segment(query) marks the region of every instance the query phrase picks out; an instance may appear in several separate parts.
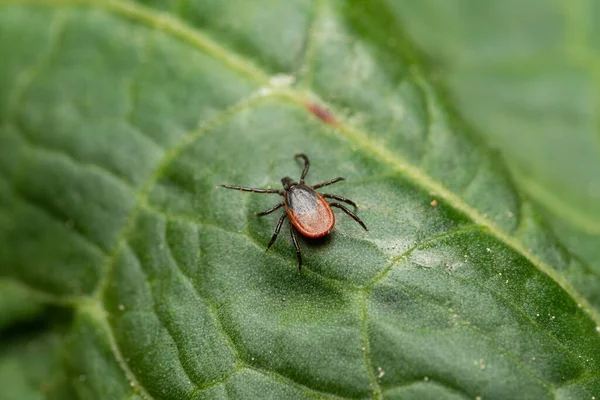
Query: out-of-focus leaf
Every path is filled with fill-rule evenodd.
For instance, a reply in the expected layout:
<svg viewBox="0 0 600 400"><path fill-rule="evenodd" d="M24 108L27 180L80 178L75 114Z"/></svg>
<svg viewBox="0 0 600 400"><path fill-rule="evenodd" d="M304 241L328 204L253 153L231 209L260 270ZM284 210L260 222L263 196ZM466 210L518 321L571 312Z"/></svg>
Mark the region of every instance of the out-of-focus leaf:
<svg viewBox="0 0 600 400"><path fill-rule="evenodd" d="M564 244L586 264L575 269L588 268L596 277L600 274L600 145L598 97L600 93L600 31L600 6L595 1L529 1L525 3L513 0L499 2L471 0L438 1L434 0L417 1L387 1L396 24L403 26L411 42L430 59L431 68L446 86L462 116L477 127L477 131L503 152L521 189L547 210L547 218Z"/></svg>

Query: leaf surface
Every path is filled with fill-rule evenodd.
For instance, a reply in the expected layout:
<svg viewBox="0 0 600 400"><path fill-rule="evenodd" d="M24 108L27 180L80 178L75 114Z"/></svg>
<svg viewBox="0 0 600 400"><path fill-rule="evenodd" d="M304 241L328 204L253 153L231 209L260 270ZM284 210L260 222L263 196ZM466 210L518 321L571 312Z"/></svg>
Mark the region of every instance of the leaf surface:
<svg viewBox="0 0 600 400"><path fill-rule="evenodd" d="M598 95L600 88L599 34L600 8L594 1L530 1L526 5L518 1L484 2L457 0L441 4L435 1L399 1L396 7L390 7L396 23L403 26L411 40L429 59L430 65L456 102L456 108L489 142L502 151L521 190L544 207L547 219L565 245L595 277L600 275L600 186L600 138L598 127ZM429 29L434 24L438 29Z"/></svg>
<svg viewBox="0 0 600 400"><path fill-rule="evenodd" d="M54 380L54 397L68 392L81 398L383 398L576 398L593 395L599 391L600 346L597 283L577 269L530 205L522 200L499 160L465 132L391 25L382 23L388 13L382 3L372 12L339 2L161 2L146 4L112 1L39 1L24 5L14 0L0 6L0 47L11 55L0 66L0 273L29 288L32 297L72 307L75 313L62 360L63 378ZM308 154L312 162L307 181L312 184L342 175L347 181L323 189L355 200L369 233L339 212L335 231L319 243L300 240L306 267L302 276L297 275L295 253L285 226L271 251L264 253L278 216L253 216L281 200L277 195L255 195L214 188L223 183L279 188L282 176L298 177L301 167L291 158L296 151Z"/></svg>

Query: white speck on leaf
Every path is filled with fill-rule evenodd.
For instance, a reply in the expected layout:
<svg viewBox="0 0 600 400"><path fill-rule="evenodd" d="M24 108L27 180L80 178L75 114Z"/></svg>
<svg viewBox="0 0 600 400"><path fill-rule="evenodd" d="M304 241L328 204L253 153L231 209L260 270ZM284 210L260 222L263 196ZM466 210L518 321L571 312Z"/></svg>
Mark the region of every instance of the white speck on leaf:
<svg viewBox="0 0 600 400"><path fill-rule="evenodd" d="M259 89L256 94L257 97L262 97L267 96L272 93L273 90L271 88L267 87L263 87Z"/></svg>
<svg viewBox="0 0 600 400"><path fill-rule="evenodd" d="M120 311L124 311L125 310L125 306L123 304L119 304L118 308Z"/></svg>
<svg viewBox="0 0 600 400"><path fill-rule="evenodd" d="M280 74L276 74L269 79L269 83L274 87L284 87L291 86L294 82L295 84L296 79L294 75Z"/></svg>

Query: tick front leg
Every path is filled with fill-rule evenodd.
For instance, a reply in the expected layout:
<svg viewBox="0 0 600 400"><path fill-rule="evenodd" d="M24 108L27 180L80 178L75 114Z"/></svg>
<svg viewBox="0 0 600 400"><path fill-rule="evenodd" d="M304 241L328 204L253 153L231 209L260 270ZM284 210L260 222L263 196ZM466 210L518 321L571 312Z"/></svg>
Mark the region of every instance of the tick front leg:
<svg viewBox="0 0 600 400"><path fill-rule="evenodd" d="M295 154L294 158L301 158L304 162L304 168L302 172L300 180L300 184L304 184L304 179L309 170L309 167L310 163L308 158L305 154L301 153Z"/></svg>
<svg viewBox="0 0 600 400"><path fill-rule="evenodd" d="M263 216L271 213L275 211L284 206L284 203L281 203L269 209L262 212L257 213L253 213L257 216Z"/></svg>
<svg viewBox="0 0 600 400"><path fill-rule="evenodd" d="M369 231L368 230L366 226L360 218L352 212L342 205L338 203L330 203L329 205L332 207L336 207L340 209L350 216L351 217L358 223L367 231Z"/></svg>
<svg viewBox="0 0 600 400"><path fill-rule="evenodd" d="M338 200L349 204L356 208L358 208L357 204L350 200L343 197L331 194L323 194L321 195L325 198L330 198Z"/></svg>
<svg viewBox="0 0 600 400"><path fill-rule="evenodd" d="M338 177L333 179L332 179L322 183L312 186L313 189L317 189L321 187L327 186L343 180L346 179L342 177Z"/></svg>
<svg viewBox="0 0 600 400"><path fill-rule="evenodd" d="M268 251L275 241L280 231L282 225L284 221L287 216L287 213L284 213L280 218L276 227L273 235L269 243L268 244L266 251Z"/></svg>
<svg viewBox="0 0 600 400"><path fill-rule="evenodd" d="M299 276L301 273L302 263L302 259L301 252L294 229L293 225L291 223L290 226L290 232L292 239L294 245L296 250L298 261L298 268Z"/></svg>
<svg viewBox="0 0 600 400"><path fill-rule="evenodd" d="M270 193L282 195L285 193L281 190L268 189L252 188L239 186L231 185L216 185L216 187L222 187L224 188L236 190L249 192L256 193L263 193L270 194Z"/></svg>

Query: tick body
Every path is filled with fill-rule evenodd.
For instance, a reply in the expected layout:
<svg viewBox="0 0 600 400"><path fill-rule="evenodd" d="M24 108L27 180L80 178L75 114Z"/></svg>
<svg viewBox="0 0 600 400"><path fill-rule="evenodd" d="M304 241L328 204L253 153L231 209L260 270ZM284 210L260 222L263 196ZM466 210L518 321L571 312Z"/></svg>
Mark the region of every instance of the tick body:
<svg viewBox="0 0 600 400"><path fill-rule="evenodd" d="M285 193L284 200L287 215L291 223L299 233L308 238L318 238L329 234L333 228L335 223L335 217L328 202L318 193L310 187L302 184L291 186Z"/></svg>
<svg viewBox="0 0 600 400"><path fill-rule="evenodd" d="M304 168L298 183L291 178L285 177L281 180L284 190L262 189L228 185L217 185L225 188L256 193L278 194L284 198L282 202L265 211L255 214L262 217L284 207L286 212L281 215L272 237L267 247L267 251L275 241L286 217L290 219L290 233L296 250L298 261L298 270L301 274L302 262L301 252L296 235L296 231L308 238L319 238L325 236L331 232L335 224L335 217L331 208L335 207L340 209L350 216L366 230L368 230L366 226L358 216L339 203L329 203L326 198L334 199L351 205L356 208L357 206L353 201L336 195L318 193L316 189L336 183L344 179L340 177L312 186L306 185L303 180L308 172L310 163L307 156L303 154L296 154L295 157L304 160Z"/></svg>

